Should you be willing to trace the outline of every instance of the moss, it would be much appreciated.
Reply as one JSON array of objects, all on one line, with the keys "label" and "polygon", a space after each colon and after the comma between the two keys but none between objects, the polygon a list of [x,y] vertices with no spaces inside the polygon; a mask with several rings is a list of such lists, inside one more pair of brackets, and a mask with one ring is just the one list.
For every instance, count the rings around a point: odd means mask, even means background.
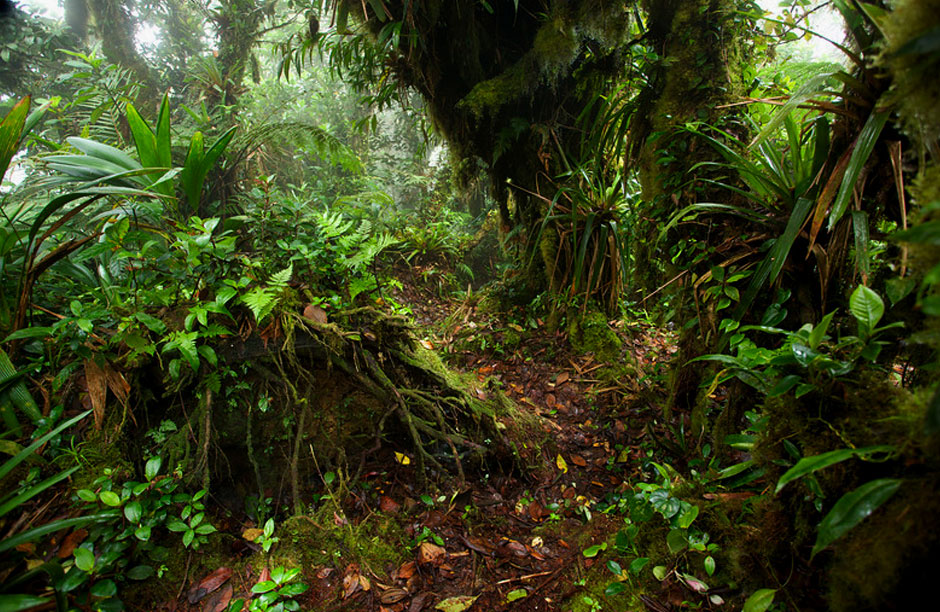
[{"label": "moss", "polygon": [[909,610],[922,608],[922,602],[932,600],[936,568],[940,566],[940,533],[936,528],[936,517],[940,515],[940,479],[919,480],[906,480],[893,499],[856,527],[837,544],[830,574],[828,598],[832,611]]},{"label": "moss", "polygon": [[568,329],[569,339],[575,350],[583,353],[592,352],[599,361],[614,362],[619,360],[623,342],[609,326],[605,315],[597,311],[590,311],[580,316],[568,316],[569,325]]},{"label": "moss", "polygon": [[940,95],[940,81],[936,77],[940,62],[936,52],[924,54],[896,54],[905,45],[940,25],[940,0],[899,0],[881,23],[887,44],[879,61],[893,73],[892,94],[894,100],[899,106],[904,123],[911,135],[921,142],[935,141],[940,135],[940,107],[936,103]]},{"label": "moss", "polygon": [[337,525],[334,519],[334,506],[325,503],[312,515],[298,515],[287,520],[278,528],[277,535],[281,540],[272,551],[270,557],[271,564],[308,569],[327,566],[341,566],[354,562],[379,575],[400,564],[408,550],[408,539],[395,518],[380,513],[372,514],[357,525]]}]

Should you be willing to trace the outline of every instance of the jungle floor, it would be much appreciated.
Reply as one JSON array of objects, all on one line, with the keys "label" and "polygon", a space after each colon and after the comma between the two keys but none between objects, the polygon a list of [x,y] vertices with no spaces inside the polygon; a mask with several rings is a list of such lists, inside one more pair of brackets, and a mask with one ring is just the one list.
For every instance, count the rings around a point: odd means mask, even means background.
[{"label": "jungle floor", "polygon": [[[627,488],[625,482],[642,480],[640,458],[658,449],[668,435],[653,423],[661,413],[655,381],[675,349],[668,333],[637,322],[612,322],[623,343],[622,357],[636,374],[612,384],[597,377],[598,371],[610,365],[572,350],[563,330],[550,331],[544,320],[528,320],[526,328],[490,313],[484,315],[466,301],[441,299],[434,286],[422,282],[421,268],[402,270],[403,289],[394,297],[412,307],[419,336],[445,354],[450,367],[500,381],[503,390],[518,404],[542,416],[556,447],[543,453],[544,464],[526,472],[494,466],[485,471],[468,471],[466,485],[432,483],[423,490],[411,461],[387,448],[371,457],[361,480],[326,500],[314,515],[277,524],[279,540],[268,557],[244,535],[259,527],[243,514],[215,520],[225,543],[217,550],[191,553],[182,578],[149,601],[124,600],[130,609],[221,612],[233,597],[249,597],[251,588],[276,564],[304,564],[302,579],[310,588],[298,598],[302,610],[336,610],[398,612],[484,610],[600,610],[596,595],[616,578],[604,567],[609,556],[595,553],[623,526],[623,517],[598,511],[593,504]],[[696,595],[686,586],[666,579],[658,592],[644,595],[642,601],[650,610],[662,610]],[[297,551],[315,541],[318,551]],[[320,531],[335,532],[332,536],[315,535]]]}]

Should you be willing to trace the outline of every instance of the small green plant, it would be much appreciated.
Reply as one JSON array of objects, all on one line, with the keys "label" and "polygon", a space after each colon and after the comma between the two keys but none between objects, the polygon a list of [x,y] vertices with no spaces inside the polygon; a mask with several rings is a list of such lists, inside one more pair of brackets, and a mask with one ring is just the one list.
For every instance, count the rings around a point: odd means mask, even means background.
[{"label": "small green plant", "polygon": [[[282,567],[276,567],[271,570],[269,579],[260,582],[254,585],[251,590],[255,597],[248,602],[247,612],[280,612],[300,610],[300,604],[293,599],[307,591],[308,586],[302,582],[293,583],[302,570],[298,569],[286,569]],[[226,612],[242,612],[245,608],[245,599],[238,598],[232,601],[226,609]]]},{"label": "small green plant", "polygon": [[264,553],[269,553],[273,545],[279,541],[279,538],[274,536],[274,527],[275,527],[273,518],[269,518],[265,523],[261,535],[257,538],[256,542],[262,546]]}]

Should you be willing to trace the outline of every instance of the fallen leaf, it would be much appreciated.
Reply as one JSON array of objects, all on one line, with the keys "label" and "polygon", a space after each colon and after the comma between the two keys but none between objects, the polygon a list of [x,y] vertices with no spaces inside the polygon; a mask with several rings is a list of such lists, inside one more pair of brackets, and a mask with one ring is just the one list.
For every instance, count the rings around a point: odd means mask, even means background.
[{"label": "fallen leaf", "polygon": [[346,526],[349,524],[348,520],[344,517],[339,515],[335,510],[334,513],[334,525],[340,527]]},{"label": "fallen leaf", "polygon": [[534,501],[529,504],[528,508],[528,512],[530,517],[533,521],[538,522],[542,519],[544,514],[544,510],[541,505],[538,501]]},{"label": "fallen leaf", "polygon": [[470,608],[479,596],[464,596],[452,597],[444,600],[436,605],[434,608],[443,612],[462,612]]},{"label": "fallen leaf", "polygon": [[320,307],[313,304],[308,304],[305,308],[303,314],[304,317],[320,324],[328,324],[328,316],[325,310]]},{"label": "fallen leaf", "polygon": [[398,570],[398,574],[399,578],[406,580],[414,575],[415,571],[415,561],[408,561],[401,566]]},{"label": "fallen leaf", "polygon": [[430,542],[422,542],[419,548],[417,559],[418,563],[423,565],[427,564],[436,565],[440,565],[443,561],[446,555],[446,551],[445,549]]},{"label": "fallen leaf", "polygon": [[381,604],[394,604],[408,597],[409,593],[405,590],[397,587],[391,587],[382,592],[379,597]]},{"label": "fallen leaf", "polygon": [[394,454],[396,462],[402,465],[410,465],[411,461],[410,457],[400,452],[396,451]]},{"label": "fallen leaf", "polygon": [[361,589],[363,589],[361,582],[360,570],[359,565],[355,563],[352,563],[347,566],[343,579],[343,599],[346,599]]},{"label": "fallen leaf", "polygon": [[383,512],[390,513],[397,513],[400,508],[400,504],[390,497],[383,494],[380,499],[379,509]]},{"label": "fallen leaf", "polygon": [[426,349],[429,350],[434,350],[434,346],[430,341],[423,339],[418,342]]},{"label": "fallen leaf", "polygon": [[569,380],[570,376],[569,376],[568,372],[563,372],[556,377],[555,384],[556,386],[560,386]]},{"label": "fallen leaf", "polygon": [[568,473],[568,468],[567,463],[561,454],[558,454],[555,461],[557,468],[565,473]]},{"label": "fallen leaf", "polygon": [[188,592],[188,599],[191,604],[195,604],[201,600],[207,595],[213,592],[223,585],[232,575],[232,569],[225,567],[221,567],[216,570],[205,577],[194,587]]},{"label": "fallen leaf", "polygon": [[94,413],[95,429],[100,430],[103,425],[108,386],[107,383],[107,373],[92,359],[87,359],[84,363],[84,370],[88,394]]},{"label": "fallen leaf", "polygon": [[202,609],[205,612],[224,612],[228,607],[233,595],[233,588],[231,584],[226,584],[222,589],[212,594],[205,602]]},{"label": "fallen leaf", "polygon": [[332,567],[324,567],[319,570],[316,575],[318,579],[323,580],[330,576],[334,570]]},{"label": "fallen leaf", "polygon": [[580,467],[586,467],[587,463],[585,459],[578,455],[571,455],[571,462]]},{"label": "fallen leaf", "polygon": [[60,548],[57,554],[58,558],[63,559],[71,556],[75,548],[84,541],[88,534],[87,529],[81,528],[72,532],[64,539]]},{"label": "fallen leaf", "polygon": [[20,552],[28,554],[33,554],[35,551],[35,543],[31,542],[24,542],[15,546],[15,549]]},{"label": "fallen leaf", "polygon": [[413,598],[411,604],[409,608],[409,612],[421,612],[425,607],[425,605],[430,598],[433,597],[433,594],[429,592],[423,592]]},{"label": "fallen leaf", "polygon": [[242,533],[242,538],[250,542],[253,542],[264,533],[263,529],[255,528],[247,528]]}]

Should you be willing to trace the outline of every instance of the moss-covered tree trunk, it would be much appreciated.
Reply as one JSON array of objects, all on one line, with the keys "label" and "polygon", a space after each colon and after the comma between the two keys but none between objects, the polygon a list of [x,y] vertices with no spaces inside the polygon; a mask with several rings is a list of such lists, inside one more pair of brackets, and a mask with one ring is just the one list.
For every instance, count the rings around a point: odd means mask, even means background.
[{"label": "moss-covered tree trunk", "polygon": [[[645,217],[650,221],[638,231],[646,239],[637,241],[634,285],[647,293],[660,289],[663,283],[680,275],[682,271],[671,264],[668,254],[655,252],[660,223],[681,208],[697,201],[709,201],[689,171],[701,162],[719,157],[714,150],[697,144],[689,133],[678,130],[686,123],[702,121],[716,125],[727,119],[728,111],[718,108],[742,94],[741,72],[745,59],[745,21],[734,12],[734,0],[667,0],[645,3],[648,11],[647,39],[661,59],[651,67],[648,88],[641,93],[631,129],[629,159],[638,168],[644,199],[651,208]],[[706,348],[701,326],[684,331],[680,340],[680,350],[673,379],[669,406],[692,411],[701,377],[701,368],[681,368],[681,364],[703,353]],[[686,321],[694,304],[689,279],[680,278],[669,290],[680,294],[674,301],[680,311],[675,314],[675,320]],[[702,422],[699,414],[692,421]]]}]

